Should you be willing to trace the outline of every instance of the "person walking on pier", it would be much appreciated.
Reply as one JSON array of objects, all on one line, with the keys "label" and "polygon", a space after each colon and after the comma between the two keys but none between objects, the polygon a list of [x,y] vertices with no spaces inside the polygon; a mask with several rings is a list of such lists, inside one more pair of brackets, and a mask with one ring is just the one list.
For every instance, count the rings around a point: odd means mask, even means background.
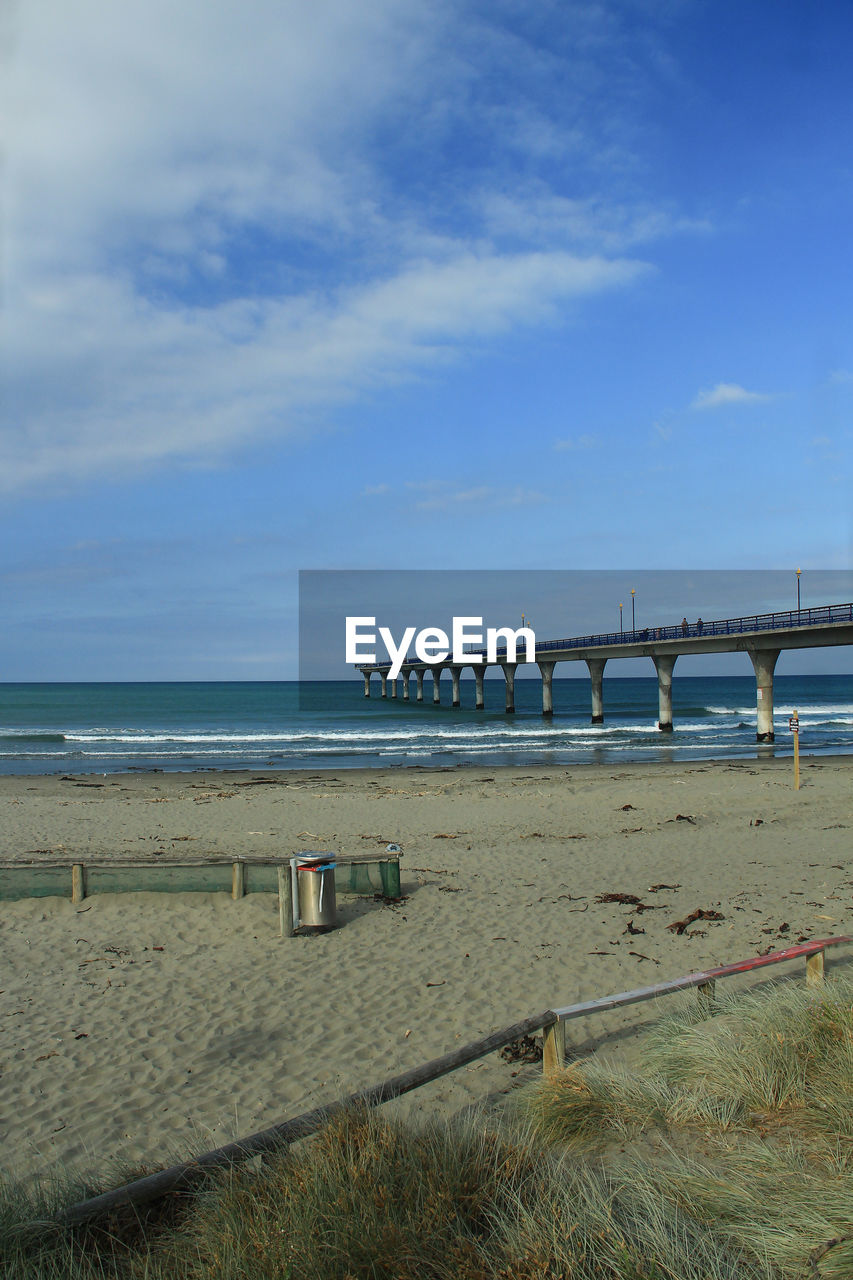
[{"label": "person walking on pier", "polygon": [[685,615],[682,619],[681,625],[682,635],[687,636],[689,629],[689,625]]},{"label": "person walking on pier", "polygon": [[701,635],[703,631],[703,621],[700,615],[697,621],[697,634]]}]

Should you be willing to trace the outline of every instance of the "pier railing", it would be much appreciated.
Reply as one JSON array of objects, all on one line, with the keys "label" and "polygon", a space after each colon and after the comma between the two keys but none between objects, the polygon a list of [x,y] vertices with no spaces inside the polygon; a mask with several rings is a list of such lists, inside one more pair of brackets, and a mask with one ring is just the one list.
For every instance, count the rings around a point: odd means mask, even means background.
[{"label": "pier railing", "polygon": [[[555,651],[671,640],[698,639],[830,624],[834,623],[853,622],[853,602],[847,603],[781,611],[708,621],[700,620],[664,626],[647,627],[545,641],[537,640],[535,648],[537,655]],[[466,648],[466,657],[487,656],[485,648]],[[402,665],[411,667],[424,665],[418,657],[408,656]],[[496,660],[506,659],[506,648],[497,650]],[[390,662],[376,664],[370,669],[379,670],[390,667]]]},{"label": "pier railing", "polygon": [[853,941],[848,935],[805,942],[779,951],[684,976],[680,978],[560,1008],[545,1010],[413,1069],[250,1136],[72,1206],[63,1216],[64,1223],[76,1224],[107,1215],[123,1205],[142,1206],[175,1192],[190,1190],[208,1171],[273,1153],[282,1146],[313,1134],[335,1115],[351,1106],[374,1106],[399,1097],[475,1061],[529,1034],[544,1031],[543,1068],[547,1076],[563,1067],[565,1056],[565,1023],[574,1019],[638,1003],[696,986],[701,1007],[707,1015],[713,1011],[715,981],[798,958],[806,958],[806,983],[818,987],[824,980],[824,954],[828,947]]},{"label": "pier railing", "polygon": [[853,603],[751,615],[706,622],[702,620],[661,627],[641,628],[595,636],[577,637],[554,641],[536,642],[536,652],[625,643],[644,642],[650,640],[672,640],[704,638],[827,624],[831,623],[853,621]]}]

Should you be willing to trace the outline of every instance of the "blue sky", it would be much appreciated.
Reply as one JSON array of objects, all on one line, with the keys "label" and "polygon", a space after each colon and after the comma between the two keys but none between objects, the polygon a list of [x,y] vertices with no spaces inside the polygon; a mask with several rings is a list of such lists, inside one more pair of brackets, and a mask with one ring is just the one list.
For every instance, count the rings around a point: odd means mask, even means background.
[{"label": "blue sky", "polygon": [[316,0],[309,6],[281,0],[17,0],[0,26],[7,135],[3,221],[3,417],[0,438],[0,675],[4,679],[293,678],[297,667],[297,570],[316,568],[508,568],[623,569],[802,568],[805,602],[811,570],[850,568],[853,555],[851,253],[853,8],[838,3],[526,0]]}]

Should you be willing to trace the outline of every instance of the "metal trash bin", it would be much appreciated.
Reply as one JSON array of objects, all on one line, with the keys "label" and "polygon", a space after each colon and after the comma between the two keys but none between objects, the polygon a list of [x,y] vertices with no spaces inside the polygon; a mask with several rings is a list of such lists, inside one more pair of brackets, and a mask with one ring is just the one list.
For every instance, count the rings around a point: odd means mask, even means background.
[{"label": "metal trash bin", "polygon": [[333,928],[336,924],[335,863],[327,853],[308,853],[292,858],[293,876],[295,880],[294,907],[294,926],[327,929]]}]

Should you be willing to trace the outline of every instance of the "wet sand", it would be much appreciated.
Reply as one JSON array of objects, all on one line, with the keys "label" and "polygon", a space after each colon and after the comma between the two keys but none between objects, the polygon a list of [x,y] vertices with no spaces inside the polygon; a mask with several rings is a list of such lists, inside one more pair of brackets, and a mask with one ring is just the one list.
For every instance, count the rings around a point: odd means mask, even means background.
[{"label": "wet sand", "polygon": [[[339,928],[322,936],[279,937],[277,899],[271,894],[132,894],[6,902],[0,906],[0,1125],[7,1170],[32,1173],[62,1161],[93,1169],[114,1158],[152,1165],[247,1134],[419,1063],[544,1008],[655,982],[812,938],[853,932],[853,757],[803,759],[803,789],[794,792],[790,759],[561,768],[222,773],[0,778],[1,857],[40,861],[146,857],[281,857],[306,848],[360,855],[399,843],[404,900],[395,906],[362,898],[338,898]],[[533,1071],[494,1055],[393,1105],[417,1113],[446,1112],[511,1090]],[[602,1035],[626,1046],[653,1009],[647,1005],[571,1025],[571,1052],[587,1052]],[[681,933],[669,928],[699,909],[722,917],[693,920]],[[638,903],[595,900],[606,894],[632,895]],[[841,947],[835,963],[848,968],[853,949]]]}]

